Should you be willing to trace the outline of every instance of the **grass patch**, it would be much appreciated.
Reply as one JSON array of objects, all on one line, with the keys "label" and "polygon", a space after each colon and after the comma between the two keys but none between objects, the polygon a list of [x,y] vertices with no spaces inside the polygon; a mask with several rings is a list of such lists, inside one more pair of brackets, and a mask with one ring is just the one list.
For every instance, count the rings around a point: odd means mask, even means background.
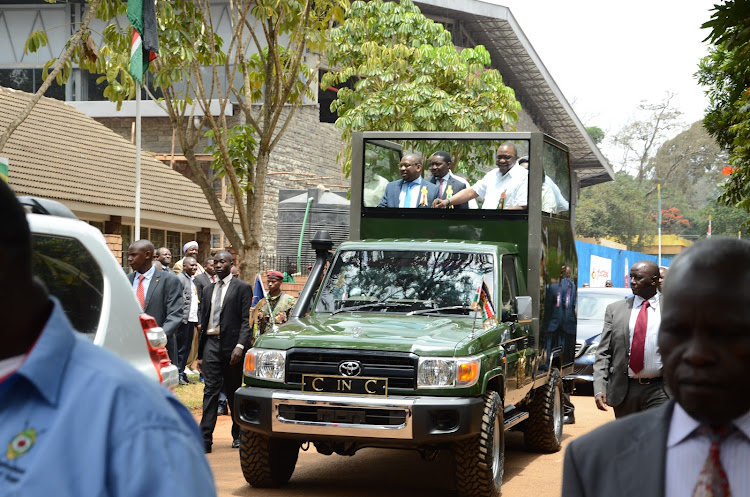
[{"label": "grass patch", "polygon": [[202,409],[204,386],[199,380],[199,375],[189,375],[189,378],[196,383],[188,385],[178,385],[174,392],[178,399],[192,412],[200,412]]}]

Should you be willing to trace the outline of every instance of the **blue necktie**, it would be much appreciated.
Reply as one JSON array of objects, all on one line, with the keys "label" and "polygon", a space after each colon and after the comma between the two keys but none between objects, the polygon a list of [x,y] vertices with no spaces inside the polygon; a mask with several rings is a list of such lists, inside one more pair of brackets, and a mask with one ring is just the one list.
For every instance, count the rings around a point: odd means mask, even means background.
[{"label": "blue necktie", "polygon": [[411,207],[411,188],[414,182],[409,182],[407,183],[406,184],[406,190],[404,200],[403,207],[407,208]]}]

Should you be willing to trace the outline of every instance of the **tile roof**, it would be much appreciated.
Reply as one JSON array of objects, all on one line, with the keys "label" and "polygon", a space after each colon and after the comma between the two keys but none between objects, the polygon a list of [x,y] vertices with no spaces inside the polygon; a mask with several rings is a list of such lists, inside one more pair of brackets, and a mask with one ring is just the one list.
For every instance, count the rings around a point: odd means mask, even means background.
[{"label": "tile roof", "polygon": [[[105,126],[65,103],[51,98],[42,97],[26,120],[16,129],[0,155],[10,159],[10,184],[18,194],[108,207],[118,216],[125,210],[129,216],[134,216],[135,174],[136,147]],[[218,227],[209,205],[199,186],[169,166],[155,159],[151,152],[143,151],[141,155],[141,208],[143,217],[150,211],[152,218],[163,214],[195,219],[198,230],[202,226]],[[5,130],[11,120],[22,112],[32,95],[21,91],[0,87],[0,130]],[[225,205],[225,210],[231,217],[231,206]]]}]

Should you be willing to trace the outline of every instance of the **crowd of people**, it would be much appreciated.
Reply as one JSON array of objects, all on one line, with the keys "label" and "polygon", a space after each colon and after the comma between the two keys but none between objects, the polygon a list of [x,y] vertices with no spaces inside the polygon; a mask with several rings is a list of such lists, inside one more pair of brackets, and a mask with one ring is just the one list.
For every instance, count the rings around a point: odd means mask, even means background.
[{"label": "crowd of people", "polygon": [[[407,153],[402,156],[399,165],[401,179],[388,182],[382,178],[368,185],[364,194],[366,205],[376,192],[382,191],[382,197],[376,207],[401,208],[423,208],[474,209],[478,208],[477,198],[482,202],[481,209],[494,209],[515,210],[526,209],[528,205],[528,172],[529,162],[527,157],[519,158],[516,144],[508,142],[498,146],[496,157],[496,166],[481,179],[472,185],[465,179],[453,172],[451,155],[444,151],[437,151],[430,156],[428,163],[431,177],[423,178],[423,156],[417,152]],[[569,203],[559,188],[549,176],[545,174],[542,189],[541,208],[543,212],[554,214],[569,210]]]},{"label": "crowd of people", "polygon": [[[267,279],[268,292],[253,306],[253,288],[247,283],[237,278],[238,272],[232,253],[222,250],[204,260],[202,266],[197,259],[200,245],[195,241],[187,242],[183,248],[184,257],[170,267],[172,255],[167,247],[155,248],[149,240],[138,240],[128,247],[128,262],[132,270],[128,277],[142,309],[153,317],[168,337],[167,350],[172,362],[177,365],[181,384],[185,385],[193,382],[187,373],[198,373],[204,384],[203,408],[200,426],[206,454],[212,451],[213,435],[218,415],[233,413],[233,392],[242,384],[242,357],[258,335],[287,320],[295,302],[294,298],[280,291],[284,275],[278,271],[268,271]],[[239,426],[234,420],[231,429],[234,449],[239,447]]]}]

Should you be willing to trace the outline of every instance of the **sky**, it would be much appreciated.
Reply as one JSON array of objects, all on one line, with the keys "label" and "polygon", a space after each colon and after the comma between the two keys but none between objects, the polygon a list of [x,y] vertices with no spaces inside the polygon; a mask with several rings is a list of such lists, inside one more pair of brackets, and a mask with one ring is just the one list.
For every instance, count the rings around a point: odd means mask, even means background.
[{"label": "sky", "polygon": [[668,92],[674,93],[673,105],[682,112],[685,123],[692,123],[702,118],[708,102],[703,89],[694,77],[699,59],[707,54],[707,45],[701,41],[710,33],[699,26],[710,18],[710,9],[720,0],[631,0],[627,1],[579,0],[483,0],[508,7],[550,74],[585,126],[599,126],[609,137],[629,122],[641,101],[657,103],[665,99]]}]

